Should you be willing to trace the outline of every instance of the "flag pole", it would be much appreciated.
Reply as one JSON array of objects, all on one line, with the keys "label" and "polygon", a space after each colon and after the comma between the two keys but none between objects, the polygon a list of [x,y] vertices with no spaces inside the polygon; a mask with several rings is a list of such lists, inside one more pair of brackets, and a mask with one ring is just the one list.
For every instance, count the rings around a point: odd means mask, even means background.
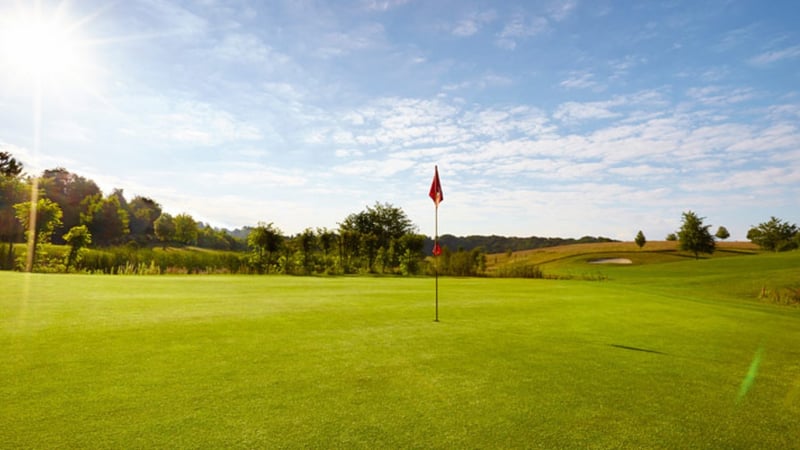
[{"label": "flag pole", "polygon": [[[438,315],[438,279],[439,259],[439,255],[435,255],[435,318],[435,322],[439,322]],[[438,244],[438,204],[436,204],[435,211],[435,230],[434,249]]]},{"label": "flag pole", "polygon": [[438,283],[439,261],[439,257],[441,253],[441,249],[438,242],[438,210],[439,204],[443,199],[443,194],[438,173],[438,166],[435,166],[435,172],[429,193],[429,196],[433,201],[435,205],[435,228],[433,254],[434,258],[435,286],[435,322],[439,322],[438,313]]}]

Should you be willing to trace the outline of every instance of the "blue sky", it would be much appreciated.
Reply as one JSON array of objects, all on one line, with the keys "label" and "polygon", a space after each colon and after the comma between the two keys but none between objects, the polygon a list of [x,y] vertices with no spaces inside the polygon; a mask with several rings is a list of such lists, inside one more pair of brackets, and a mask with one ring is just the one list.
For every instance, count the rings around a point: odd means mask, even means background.
[{"label": "blue sky", "polygon": [[[792,1],[564,1],[498,2],[398,0],[306,1],[138,0],[111,2],[90,0],[23,2],[0,0],[3,29],[39,23],[57,37],[32,48],[21,30],[0,34],[0,148],[22,159],[29,173],[60,166],[96,181],[106,193],[121,187],[129,199],[136,195],[152,196],[171,214],[186,212],[201,221],[230,228],[270,221],[289,234],[311,227],[335,227],[344,217],[380,200],[403,208],[424,234],[433,235],[434,206],[426,194],[438,163],[445,197],[439,213],[440,233],[577,237],[596,234],[631,241],[640,228],[650,240],[659,240],[680,226],[681,212],[692,209],[714,226],[725,225],[735,239],[744,240],[748,228],[775,216],[791,222],[800,222],[800,4]],[[29,61],[37,51],[44,61]]]}]

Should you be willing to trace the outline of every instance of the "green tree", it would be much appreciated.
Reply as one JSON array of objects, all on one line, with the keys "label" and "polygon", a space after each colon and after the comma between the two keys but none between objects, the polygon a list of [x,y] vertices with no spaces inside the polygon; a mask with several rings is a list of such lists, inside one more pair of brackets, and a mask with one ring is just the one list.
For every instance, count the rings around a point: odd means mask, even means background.
[{"label": "green tree", "polygon": [[683,212],[683,223],[678,233],[679,249],[692,252],[697,260],[699,257],[699,253],[705,253],[712,254],[715,250],[715,242],[714,238],[709,231],[710,225],[703,225],[704,218],[700,218],[693,211]]},{"label": "green tree", "polygon": [[79,225],[71,228],[69,232],[62,237],[70,247],[70,251],[67,258],[66,266],[67,270],[73,265],[77,266],[80,260],[80,253],[82,249],[89,246],[92,242],[90,233],[88,229],[85,225]]},{"label": "green tree", "polygon": [[[397,241],[404,235],[416,232],[417,229],[402,209],[387,203],[376,202],[373,207],[367,207],[364,211],[352,214],[339,224],[340,246],[340,259],[347,272],[351,266],[352,257],[358,257],[362,269],[373,270],[379,248],[384,248],[384,253],[391,265],[395,263],[398,255],[403,253],[397,251]],[[356,250],[352,244],[355,239],[358,243]]]},{"label": "green tree", "polygon": [[8,152],[0,152],[0,176],[12,177],[15,178],[21,175],[23,170],[23,165],[19,162]]},{"label": "green tree", "polygon": [[191,215],[184,213],[176,215],[174,218],[175,230],[175,241],[188,245],[194,245],[197,243],[198,235],[198,227],[196,222]]},{"label": "green tree", "polygon": [[161,215],[162,211],[161,205],[148,197],[136,196],[129,202],[130,218],[130,231],[133,238],[140,238],[146,241],[155,236],[154,225],[155,220]]},{"label": "green tree", "polygon": [[665,240],[668,241],[677,241],[678,239],[677,235],[674,233],[670,233],[666,236]]},{"label": "green tree", "polygon": [[276,263],[276,258],[280,250],[283,243],[283,237],[280,230],[271,223],[267,224],[260,221],[257,226],[253,228],[248,236],[248,245],[251,249],[251,263],[259,273],[269,273]]},{"label": "green tree", "polygon": [[85,198],[82,203],[86,212],[81,214],[81,220],[82,224],[86,225],[93,238],[94,244],[103,247],[123,242],[124,238],[129,234],[129,216],[120,203],[120,199],[119,195],[112,194],[105,198],[99,193]]},{"label": "green tree", "polygon": [[641,230],[639,230],[636,236],[634,241],[639,248],[641,249],[646,243],[647,242],[645,236]]},{"label": "green tree", "polygon": [[323,253],[323,260],[324,270],[329,273],[333,271],[335,263],[331,255],[332,250],[335,248],[338,237],[335,232],[331,231],[326,228],[318,228],[317,233],[319,244]]},{"label": "green tree", "polygon": [[[33,244],[28,246],[30,252],[27,256],[26,267],[26,271],[32,271],[37,261],[37,255],[40,251],[42,245],[50,242],[54,230],[61,225],[62,212],[59,206],[52,201],[46,198],[41,198],[36,202],[35,209],[35,217],[32,217],[32,205],[31,201],[16,204],[14,207],[16,211],[16,217],[23,226],[28,240]],[[31,219],[34,218],[35,229],[31,229]]]},{"label": "green tree", "polygon": [[313,257],[317,244],[317,237],[311,228],[306,228],[299,236],[299,242],[302,255],[302,265],[306,274],[311,274],[314,270],[314,262]]},{"label": "green tree", "polygon": [[63,237],[72,227],[85,223],[82,215],[86,215],[88,203],[84,200],[88,197],[97,196],[102,199],[102,193],[98,186],[93,181],[72,173],[62,167],[44,171],[39,181],[39,186],[42,191],[42,196],[49,199],[58,204],[62,211],[63,215],[62,225],[55,230],[53,242],[57,244],[64,244]]},{"label": "green tree", "polygon": [[726,227],[722,226],[720,226],[715,234],[715,237],[721,240],[724,240],[730,237],[730,234]]},{"label": "green tree", "polygon": [[168,243],[172,242],[175,238],[175,223],[173,218],[170,214],[161,212],[163,213],[154,221],[154,232],[156,236],[162,243],[162,247],[166,249]]},{"label": "green tree", "polygon": [[23,168],[22,164],[18,162],[7,152],[0,152],[0,243],[7,243],[6,259],[0,262],[0,269],[12,269],[14,264],[14,242],[22,240],[22,229],[16,217],[16,212],[14,205],[25,201],[29,192],[21,178]]},{"label": "green tree", "polygon": [[747,238],[752,242],[760,246],[762,249],[774,252],[796,248],[796,240],[794,239],[798,231],[797,225],[782,220],[772,216],[769,221],[762,223],[750,229],[747,234]]}]

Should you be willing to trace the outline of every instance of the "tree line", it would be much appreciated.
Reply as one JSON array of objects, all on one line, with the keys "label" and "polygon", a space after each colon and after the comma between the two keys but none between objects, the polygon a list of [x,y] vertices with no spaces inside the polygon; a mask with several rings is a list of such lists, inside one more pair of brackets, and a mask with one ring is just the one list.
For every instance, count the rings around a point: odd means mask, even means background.
[{"label": "tree line", "polygon": [[[181,263],[163,253],[176,246],[236,252],[238,261],[232,260],[230,254],[219,258],[184,252],[185,265],[193,271],[215,271],[220,264],[229,272],[303,274],[336,274],[379,273],[412,275],[433,271],[424,254],[429,238],[421,234],[401,208],[378,202],[344,218],[337,229],[309,228],[293,236],[286,235],[272,223],[264,222],[232,232],[195,221],[188,213],[171,215],[155,200],[141,195],[127,200],[122,189],[115,189],[105,196],[95,182],[63,168],[47,169],[38,177],[24,176],[22,164],[3,151],[0,155],[0,239],[4,243],[0,255],[0,267],[45,271],[101,271],[106,273],[168,271],[168,264]],[[466,258],[464,250],[449,251],[438,267],[442,274],[478,274],[482,266],[476,249]],[[27,241],[31,244],[25,254],[31,266],[26,268],[21,255],[15,255],[15,245]],[[64,255],[52,246],[64,246],[69,249]]]},{"label": "tree line", "polygon": [[[713,236],[710,230],[712,226],[703,224],[705,217],[699,217],[695,212],[690,210],[682,213],[682,223],[680,229],[674,233],[669,233],[666,237],[666,241],[678,241],[679,249],[693,253],[697,260],[700,253],[713,254],[716,249],[716,239],[724,240],[730,237],[729,231],[723,226],[719,226]],[[772,216],[769,220],[750,227],[746,238],[766,251],[781,251],[794,250],[800,248],[800,230],[796,224]],[[638,247],[642,248],[648,240],[640,229],[634,239]]]}]

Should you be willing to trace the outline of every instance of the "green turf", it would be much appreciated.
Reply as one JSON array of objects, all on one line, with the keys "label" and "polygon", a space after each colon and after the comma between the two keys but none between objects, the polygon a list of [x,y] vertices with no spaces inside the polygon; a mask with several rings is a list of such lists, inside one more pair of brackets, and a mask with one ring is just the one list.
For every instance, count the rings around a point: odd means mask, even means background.
[{"label": "green turf", "polygon": [[0,448],[790,448],[798,448],[800,424],[800,309],[758,303],[756,294],[763,283],[787,285],[799,281],[800,252],[601,268],[607,281],[550,280],[440,279],[440,323],[433,323],[433,279],[423,278],[304,278],[269,276],[109,276],[0,274]]}]

